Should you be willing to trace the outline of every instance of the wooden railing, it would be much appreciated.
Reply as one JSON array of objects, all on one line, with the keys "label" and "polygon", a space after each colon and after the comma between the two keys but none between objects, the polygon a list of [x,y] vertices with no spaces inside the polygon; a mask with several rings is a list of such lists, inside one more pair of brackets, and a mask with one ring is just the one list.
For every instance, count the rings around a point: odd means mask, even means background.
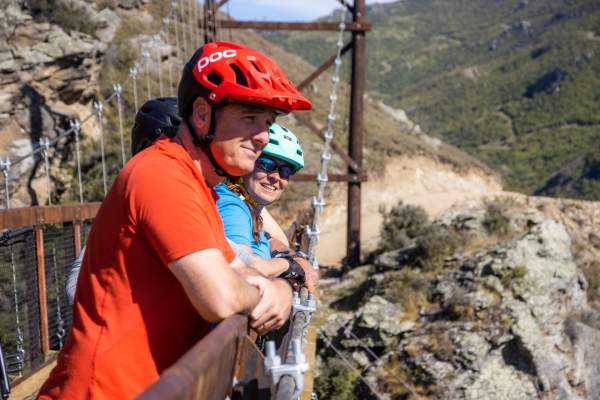
[{"label": "wooden railing", "polygon": [[35,236],[35,258],[37,274],[37,296],[39,303],[39,317],[41,345],[41,351],[44,356],[49,352],[49,336],[47,307],[45,254],[43,225],[60,224],[70,224],[73,231],[73,245],[75,257],[79,255],[82,246],[81,225],[82,221],[93,219],[102,203],[88,203],[86,204],[28,207],[0,210],[0,230],[13,229],[31,226],[34,230]]},{"label": "wooden railing", "polygon": [[242,398],[260,398],[258,392],[259,381],[263,381],[263,356],[248,333],[247,318],[239,315],[233,315],[222,322],[175,363],[162,374],[159,380],[152,385],[136,399],[141,400],[199,399],[224,399],[232,394],[233,389],[245,392]]},{"label": "wooden railing", "polygon": [[[221,322],[215,328],[161,375],[160,379],[144,391],[138,398],[142,400],[163,399],[224,399],[235,393],[239,399],[270,399],[269,381],[264,372],[264,356],[255,344],[256,334],[249,330],[247,317],[234,315]],[[101,203],[90,203],[78,205],[66,205],[0,210],[0,230],[33,227],[35,235],[35,263],[40,319],[40,349],[45,359],[49,351],[49,337],[45,262],[43,225],[63,224],[63,229],[72,229],[74,253],[78,256],[82,245],[81,225],[82,221],[93,219],[97,213]],[[302,399],[309,399],[312,387],[312,372],[306,378]],[[308,356],[314,364],[314,336],[309,332]]]}]

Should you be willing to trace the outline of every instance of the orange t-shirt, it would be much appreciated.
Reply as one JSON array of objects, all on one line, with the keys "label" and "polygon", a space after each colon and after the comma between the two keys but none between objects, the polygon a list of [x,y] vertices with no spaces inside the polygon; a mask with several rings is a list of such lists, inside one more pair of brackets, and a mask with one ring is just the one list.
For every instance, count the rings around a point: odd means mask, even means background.
[{"label": "orange t-shirt", "polygon": [[169,139],[163,138],[128,162],[117,178],[96,216],[89,238],[78,282],[70,335],[58,358],[58,363],[40,391],[40,398],[83,399],[131,399],[157,379],[162,371],[169,367],[208,332],[208,324],[197,312],[188,299],[183,289],[166,265],[184,256],[203,249],[214,248],[221,250],[229,263],[235,257],[224,235],[223,226],[216,207],[214,194],[183,147]]}]

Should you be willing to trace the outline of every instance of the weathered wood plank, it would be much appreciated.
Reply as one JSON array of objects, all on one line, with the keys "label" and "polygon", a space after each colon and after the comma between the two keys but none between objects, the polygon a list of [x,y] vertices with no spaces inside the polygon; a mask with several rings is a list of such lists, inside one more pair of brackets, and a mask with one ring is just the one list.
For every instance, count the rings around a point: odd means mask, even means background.
[{"label": "weathered wood plank", "polygon": [[223,399],[230,394],[233,380],[239,338],[246,336],[247,318],[239,315],[234,315],[225,320],[193,347],[172,366],[163,372],[159,380],[152,385],[136,398],[140,400],[203,399]]},{"label": "weathered wood plank", "polygon": [[93,203],[66,205],[44,206],[7,209],[0,210],[0,229],[10,229],[33,225],[39,225],[61,223],[71,221],[78,221],[88,219],[93,219],[97,213],[101,203]]}]

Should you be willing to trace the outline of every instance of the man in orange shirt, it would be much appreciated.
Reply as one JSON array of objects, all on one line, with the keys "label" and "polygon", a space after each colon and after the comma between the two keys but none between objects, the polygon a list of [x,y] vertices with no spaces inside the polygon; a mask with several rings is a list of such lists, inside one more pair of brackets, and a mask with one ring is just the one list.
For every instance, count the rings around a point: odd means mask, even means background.
[{"label": "man in orange shirt", "polygon": [[262,148],[268,141],[268,128],[278,114],[312,107],[272,61],[257,51],[233,43],[215,42],[198,49],[185,67],[178,91],[178,107],[183,120],[175,139],[163,138],[131,159],[120,173],[98,212],[89,237],[76,292],[72,327],[68,340],[58,358],[57,365],[40,391],[40,398],[82,399],[86,398],[131,399],[158,378],[161,372],[172,364],[207,333],[209,322],[217,322],[235,313],[249,314],[252,326],[262,333],[281,326],[289,316],[291,305],[291,287],[282,279],[268,279],[238,264],[224,236],[222,224],[215,205],[215,193],[210,188],[226,178],[250,173]]}]

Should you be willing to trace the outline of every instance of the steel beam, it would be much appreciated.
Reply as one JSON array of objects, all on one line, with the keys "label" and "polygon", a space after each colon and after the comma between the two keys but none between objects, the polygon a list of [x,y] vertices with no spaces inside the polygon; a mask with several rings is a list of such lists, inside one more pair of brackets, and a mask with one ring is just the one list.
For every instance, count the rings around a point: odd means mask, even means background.
[{"label": "steel beam", "polygon": [[[217,20],[219,28],[240,29],[271,30],[288,30],[311,31],[339,31],[339,23],[335,22],[281,22],[259,21],[246,21],[224,20]],[[370,23],[361,20],[357,20],[354,22],[347,23],[345,28],[347,31],[358,32],[370,31],[371,27]]]},{"label": "steel beam", "polygon": [[[360,173],[360,169],[357,163],[341,149],[337,145],[333,140],[331,143],[331,147],[346,163],[352,170],[353,173]],[[318,129],[313,122],[309,119],[298,113],[294,115],[297,121],[309,128],[312,132],[318,136],[325,142],[324,132]]]},{"label": "steel beam", "polygon": [[[337,54],[334,54],[328,59],[318,68],[310,75],[296,87],[301,91],[326,70],[334,63],[337,56]],[[348,42],[341,50],[341,55],[343,55],[352,48],[352,42]]]},{"label": "steel beam", "polygon": [[227,3],[230,0],[220,0],[216,5],[216,9],[218,9]]},{"label": "steel beam", "polygon": [[[369,179],[366,175],[348,174],[328,174],[328,182],[365,182]],[[298,175],[294,175],[291,180],[295,182],[315,182],[317,178],[317,174],[300,174]]]},{"label": "steel beam", "polygon": [[[351,89],[351,106],[349,140],[348,145],[349,155],[356,163],[359,169],[362,169],[362,153],[363,119],[365,84],[366,44],[365,31],[353,31],[352,36],[353,49],[352,58]],[[361,212],[361,182],[348,182],[347,225],[347,264],[354,266],[359,264],[361,255],[360,250]],[[365,18],[366,9],[364,0],[355,0],[353,16],[353,21],[357,22]],[[352,173],[350,167],[347,173]]]}]

